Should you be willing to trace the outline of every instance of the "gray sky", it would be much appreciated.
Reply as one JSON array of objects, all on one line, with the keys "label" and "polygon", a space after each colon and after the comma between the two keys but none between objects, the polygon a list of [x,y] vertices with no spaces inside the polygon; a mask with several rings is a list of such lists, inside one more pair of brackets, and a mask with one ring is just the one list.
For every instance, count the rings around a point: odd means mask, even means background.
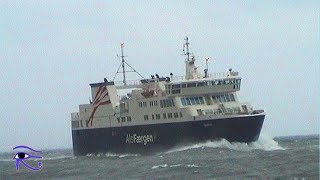
[{"label": "gray sky", "polygon": [[101,81],[105,77],[112,78],[119,64],[119,42],[124,42],[128,62],[147,78],[151,74],[167,75],[171,72],[177,75],[184,75],[184,60],[181,55],[183,38],[189,36],[192,50],[198,60],[198,66],[204,68],[204,57],[210,57],[209,71],[224,72],[230,67],[240,72],[243,82],[239,95],[242,101],[251,103],[257,108],[264,108],[267,113],[262,132],[270,136],[312,134],[319,134],[320,100],[319,18],[320,10],[320,1],[195,1],[158,1],[151,3],[147,1],[28,1],[21,2],[1,0],[0,6],[0,151],[8,150],[17,145],[29,145],[35,148],[57,148],[72,147],[70,124],[70,113],[77,111],[79,104],[87,103],[90,95],[89,83]]}]

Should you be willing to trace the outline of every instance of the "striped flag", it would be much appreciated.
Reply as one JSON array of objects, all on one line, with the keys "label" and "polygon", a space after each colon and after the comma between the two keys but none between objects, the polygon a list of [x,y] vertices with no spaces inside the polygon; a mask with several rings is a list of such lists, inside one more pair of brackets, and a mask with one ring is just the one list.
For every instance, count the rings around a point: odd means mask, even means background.
[{"label": "striped flag", "polygon": [[[99,106],[104,105],[110,104],[111,102],[109,98],[108,97],[108,92],[106,86],[100,86],[95,96],[92,105],[93,103],[93,109],[88,121],[87,122],[87,128],[88,126],[88,125],[92,126],[93,118],[95,113],[99,107]],[[106,97],[107,97],[105,101],[104,98]]]}]

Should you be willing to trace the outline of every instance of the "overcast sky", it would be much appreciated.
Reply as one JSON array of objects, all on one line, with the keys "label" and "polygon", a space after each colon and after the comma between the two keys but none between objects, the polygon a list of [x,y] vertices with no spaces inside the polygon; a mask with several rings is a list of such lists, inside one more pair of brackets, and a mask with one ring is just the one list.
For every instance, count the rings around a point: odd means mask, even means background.
[{"label": "overcast sky", "polygon": [[[239,71],[243,80],[239,96],[241,101],[250,102],[258,109],[265,109],[267,114],[262,132],[270,136],[312,134],[319,134],[320,102],[320,62],[319,19],[320,5],[319,1],[192,1],[156,1],[152,3],[145,1],[24,1],[1,0],[0,6],[0,151],[12,149],[16,145],[29,145],[35,148],[72,148],[70,120],[70,113],[78,110],[78,104],[87,103],[90,96],[90,88],[89,83],[102,81],[105,76],[111,80],[120,62],[116,55],[120,53],[119,46],[120,42],[124,42],[128,63],[146,77],[156,73],[167,76],[171,71],[176,75],[184,75],[184,59],[181,55],[184,36],[189,36],[192,51],[197,59],[197,64],[203,69],[206,57],[210,57],[209,72],[222,72],[230,68]],[[130,78],[139,78],[133,74]]]}]

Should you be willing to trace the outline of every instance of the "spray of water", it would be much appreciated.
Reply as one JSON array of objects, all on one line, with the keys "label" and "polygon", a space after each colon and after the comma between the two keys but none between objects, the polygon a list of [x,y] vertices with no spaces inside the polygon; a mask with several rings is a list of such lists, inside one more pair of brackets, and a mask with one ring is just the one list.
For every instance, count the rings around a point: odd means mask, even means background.
[{"label": "spray of water", "polygon": [[230,142],[224,139],[217,141],[209,141],[202,143],[193,144],[175,148],[168,151],[165,153],[170,153],[175,152],[184,151],[192,149],[203,148],[225,148],[233,150],[244,151],[248,151],[257,149],[260,150],[270,151],[279,150],[286,150],[282,147],[275,141],[270,137],[264,134],[261,134],[259,139],[257,141],[250,143],[248,143]]}]

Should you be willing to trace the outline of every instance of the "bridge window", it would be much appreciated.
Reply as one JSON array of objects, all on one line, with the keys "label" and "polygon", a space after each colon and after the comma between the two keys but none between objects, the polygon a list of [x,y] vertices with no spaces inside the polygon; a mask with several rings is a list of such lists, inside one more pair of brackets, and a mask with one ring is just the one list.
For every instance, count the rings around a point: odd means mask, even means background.
[{"label": "bridge window", "polygon": [[230,99],[231,101],[235,101],[235,99],[233,94],[228,94],[230,95]]},{"label": "bridge window", "polygon": [[156,119],[160,119],[160,114],[156,114]]},{"label": "bridge window", "polygon": [[174,118],[178,118],[179,116],[177,112],[174,113]]},{"label": "bridge window", "polygon": [[198,82],[197,85],[197,87],[204,86],[205,83],[203,82]]},{"label": "bridge window", "polygon": [[172,87],[172,89],[177,89],[181,87],[181,84],[173,84]]},{"label": "bridge window", "polygon": [[205,104],[203,97],[185,97],[187,98],[182,98],[180,99],[183,106],[192,105],[196,105]]},{"label": "bridge window", "polygon": [[168,119],[171,119],[172,117],[172,113],[168,113]]},{"label": "bridge window", "polygon": [[235,101],[234,95],[232,94],[225,94],[221,95],[216,95],[212,96],[212,98],[215,103],[222,102],[230,102]]},{"label": "bridge window", "polygon": [[163,108],[170,107],[174,107],[175,106],[174,103],[173,99],[163,99],[165,100],[160,100],[160,107]]},{"label": "bridge window", "polygon": [[148,115],[144,115],[144,120],[148,120]]},{"label": "bridge window", "polygon": [[173,89],[172,92],[172,94],[177,94],[181,93],[181,89]]},{"label": "bridge window", "polygon": [[188,82],[187,87],[196,87],[196,83],[189,83]]}]

